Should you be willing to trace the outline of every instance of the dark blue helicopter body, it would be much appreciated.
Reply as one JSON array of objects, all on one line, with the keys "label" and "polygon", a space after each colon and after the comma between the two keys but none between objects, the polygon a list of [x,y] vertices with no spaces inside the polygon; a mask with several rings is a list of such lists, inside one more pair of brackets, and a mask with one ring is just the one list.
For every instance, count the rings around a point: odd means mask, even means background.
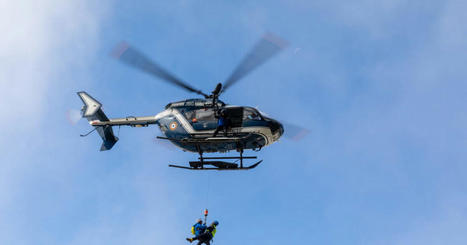
[{"label": "dark blue helicopter body", "polygon": [[[231,150],[248,149],[257,150],[278,140],[283,133],[283,128],[281,124],[275,120],[266,117],[254,108],[248,107],[235,106],[225,105],[222,101],[218,101],[217,107],[213,107],[212,100],[192,99],[173,103],[166,106],[166,110],[156,115],[157,123],[167,139],[184,150],[194,152],[226,152]],[[217,119],[214,114],[220,108],[225,111],[231,124],[228,131],[228,137],[212,137],[213,133],[217,127]]]}]

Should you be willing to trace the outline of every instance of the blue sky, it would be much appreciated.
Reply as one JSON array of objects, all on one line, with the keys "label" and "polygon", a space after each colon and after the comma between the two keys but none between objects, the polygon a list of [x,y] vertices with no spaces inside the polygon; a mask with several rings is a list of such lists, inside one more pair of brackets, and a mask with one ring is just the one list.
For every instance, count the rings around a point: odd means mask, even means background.
[{"label": "blue sky", "polygon": [[[3,93],[0,105],[2,134],[0,140],[0,244],[185,244],[192,223],[208,207],[212,219],[221,221],[214,244],[463,244],[467,243],[466,176],[467,114],[465,110],[467,86],[465,27],[467,3],[458,0],[438,1],[370,0],[340,1],[169,1],[165,2],[143,1],[71,1],[41,0],[43,1],[0,2],[0,29],[4,34],[0,42],[0,88]],[[118,42],[125,40],[185,80],[207,92],[225,78],[265,31],[271,31],[290,41],[289,48],[230,89],[222,99],[228,103],[255,106],[279,119],[311,129],[311,133],[299,142],[283,139],[258,153],[265,162],[252,172],[197,173],[167,168],[168,163],[184,163],[196,157],[154,142],[159,128],[120,128],[120,140],[110,152],[99,152],[100,138],[95,134],[83,139],[78,135],[91,129],[84,119],[73,125],[67,118],[67,111],[82,107],[76,91],[85,90],[104,104],[104,110],[109,117],[157,114],[169,102],[194,96],[130,68],[110,58],[109,53]]]}]

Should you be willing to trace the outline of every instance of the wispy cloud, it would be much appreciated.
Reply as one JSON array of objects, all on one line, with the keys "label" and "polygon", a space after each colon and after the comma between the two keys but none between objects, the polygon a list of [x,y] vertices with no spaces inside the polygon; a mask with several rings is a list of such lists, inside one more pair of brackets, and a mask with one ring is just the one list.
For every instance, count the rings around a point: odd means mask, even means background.
[{"label": "wispy cloud", "polygon": [[[108,6],[105,2],[95,3],[91,1],[65,1],[46,0],[42,1],[0,1],[0,29],[4,34],[0,40],[0,88],[2,95],[0,106],[0,125],[2,132],[0,139],[1,154],[0,175],[0,238],[1,244],[53,244],[56,238],[46,235],[41,235],[41,222],[46,227],[54,218],[49,208],[42,205],[53,204],[53,198],[40,198],[47,194],[47,186],[52,183],[66,184],[60,175],[70,170],[70,165],[53,163],[52,154],[59,158],[66,153],[48,147],[62,140],[57,133],[63,127],[56,122],[64,116],[63,107],[51,102],[55,94],[59,94],[64,87],[71,86],[75,80],[64,80],[68,74],[77,69],[86,70],[86,64],[95,57],[95,53],[98,48],[99,33],[107,15]],[[50,216],[40,216],[41,210]],[[48,173],[43,171],[48,168]],[[36,185],[31,183],[42,183]]]}]

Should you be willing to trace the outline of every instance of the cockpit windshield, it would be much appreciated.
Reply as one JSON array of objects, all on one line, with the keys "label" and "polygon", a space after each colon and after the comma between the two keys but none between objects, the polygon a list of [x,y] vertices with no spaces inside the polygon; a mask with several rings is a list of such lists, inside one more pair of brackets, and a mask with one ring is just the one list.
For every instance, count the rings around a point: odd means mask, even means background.
[{"label": "cockpit windshield", "polygon": [[260,113],[255,109],[253,108],[244,108],[243,115],[243,120],[256,120],[258,121],[263,120]]}]

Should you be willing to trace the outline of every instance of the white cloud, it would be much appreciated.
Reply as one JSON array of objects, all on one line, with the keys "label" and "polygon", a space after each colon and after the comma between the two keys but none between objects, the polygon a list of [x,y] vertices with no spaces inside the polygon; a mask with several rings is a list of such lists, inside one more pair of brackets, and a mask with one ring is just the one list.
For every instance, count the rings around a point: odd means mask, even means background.
[{"label": "white cloud", "polygon": [[[42,1],[0,1],[1,16],[0,29],[3,34],[0,40],[0,70],[0,88],[2,92],[2,103],[0,103],[0,112],[3,118],[8,118],[9,120],[1,120],[0,126],[23,131],[31,128],[35,128],[37,124],[29,120],[39,120],[46,104],[47,89],[53,89],[55,83],[68,81],[57,81],[56,77],[60,74],[71,71],[70,66],[86,63],[85,59],[92,57],[97,48],[97,40],[102,19],[105,14],[105,4],[94,4],[90,1],[67,1],[46,0]],[[73,57],[66,56],[65,49],[73,49]]]},{"label": "white cloud", "polygon": [[[13,220],[23,214],[12,213],[17,202],[22,199],[25,191],[22,186],[27,180],[31,172],[41,169],[30,161],[35,159],[37,154],[46,149],[40,148],[45,138],[53,136],[43,134],[43,121],[49,117],[44,112],[58,106],[49,104],[49,97],[58,92],[56,87],[66,87],[63,83],[71,84],[71,81],[59,81],[59,77],[77,67],[81,67],[94,57],[95,52],[98,48],[100,28],[106,17],[108,8],[106,1],[74,1],[47,0],[37,1],[32,0],[24,1],[16,1],[0,0],[0,31],[3,35],[0,39],[0,90],[2,94],[0,101],[0,125],[2,132],[0,139],[0,244],[18,244],[27,243],[32,238],[24,235],[18,228],[28,220]],[[74,49],[73,52],[64,52],[68,49]]]}]

